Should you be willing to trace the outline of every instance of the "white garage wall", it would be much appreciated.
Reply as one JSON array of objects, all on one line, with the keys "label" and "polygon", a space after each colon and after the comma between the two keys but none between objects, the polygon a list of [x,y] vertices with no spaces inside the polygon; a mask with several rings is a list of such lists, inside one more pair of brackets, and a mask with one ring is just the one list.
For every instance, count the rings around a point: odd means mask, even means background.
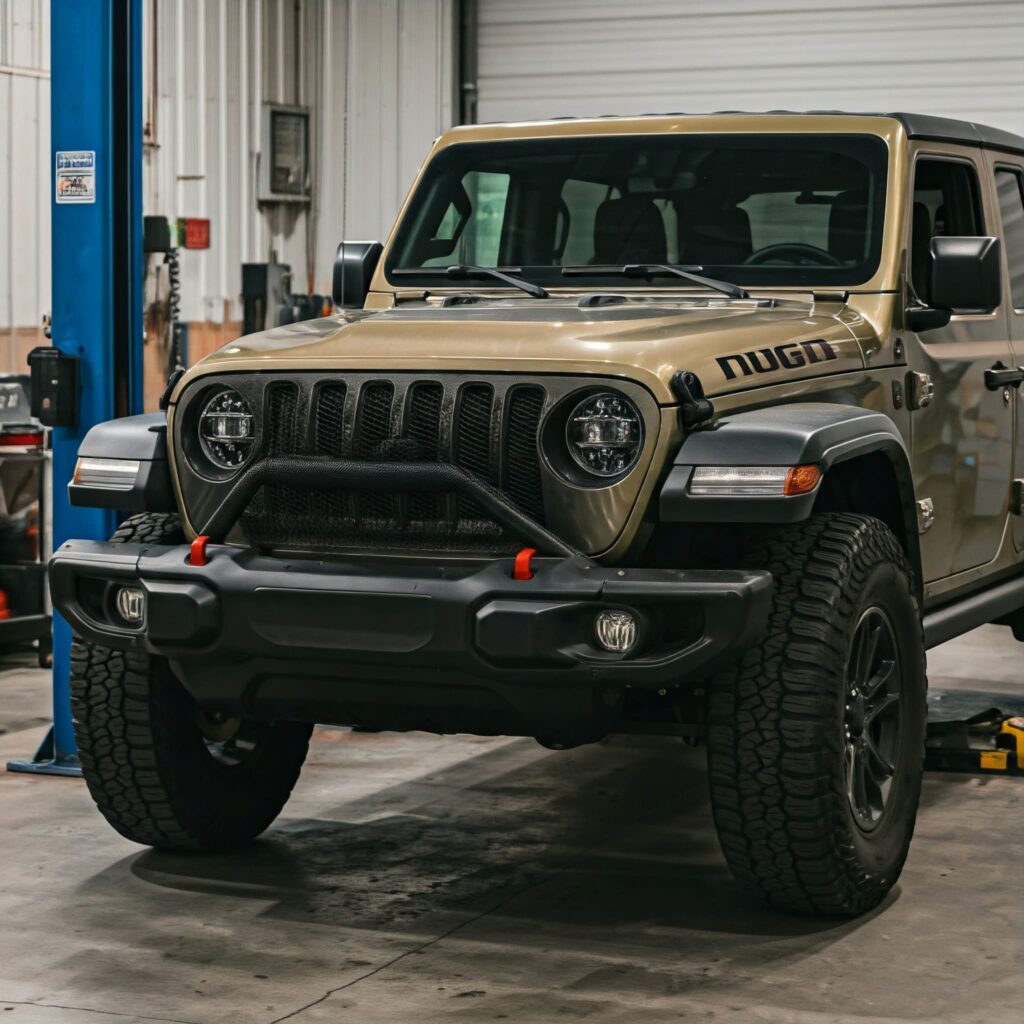
[{"label": "white garage wall", "polygon": [[0,0],[0,336],[11,341],[0,365],[2,371],[25,372],[23,352],[40,340],[40,324],[50,305],[49,104],[49,0]]},{"label": "white garage wall", "polygon": [[778,4],[753,0],[629,0],[479,0],[479,121],[536,119],[557,116],[681,111],[797,109],[903,110],[975,120],[1024,134],[1024,4],[1018,0],[939,2],[935,0],[789,0]]},{"label": "white garage wall", "polygon": [[[380,237],[388,230],[409,183],[434,138],[453,122],[454,0],[144,0],[144,117],[148,124],[144,160],[144,212],[212,219],[212,249],[182,253],[184,319],[217,323],[239,318],[240,263],[267,260],[272,249],[293,268],[297,288],[329,290],[333,253],[341,237]],[[0,343],[0,370],[24,370],[24,351],[42,340],[39,324],[50,305],[49,0],[0,0]],[[312,107],[315,198],[311,207],[258,208],[255,195],[263,101],[295,103]]]},{"label": "white garage wall", "polygon": [[[434,138],[451,123],[454,80],[452,68],[453,0],[148,0],[145,9],[144,113],[151,125],[145,151],[145,213],[211,218],[211,249],[182,252],[182,315],[185,320],[217,323],[238,318],[241,263],[268,260],[271,250],[292,268],[295,290],[329,291],[334,250],[342,237],[379,238],[390,225],[412,177]],[[265,101],[310,106],[314,201],[311,206],[284,204],[259,208],[256,200],[262,114]]]}]

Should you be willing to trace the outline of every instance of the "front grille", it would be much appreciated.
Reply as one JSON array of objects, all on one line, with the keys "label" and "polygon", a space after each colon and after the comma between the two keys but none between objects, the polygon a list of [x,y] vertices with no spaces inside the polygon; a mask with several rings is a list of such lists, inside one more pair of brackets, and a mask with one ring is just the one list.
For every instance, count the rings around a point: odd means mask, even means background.
[{"label": "front grille", "polygon": [[[537,439],[547,397],[543,386],[519,382],[421,379],[403,376],[393,379],[302,380],[268,385],[261,450],[274,456],[310,455],[378,462],[441,461],[454,463],[504,491],[523,512],[543,524],[544,509]],[[324,551],[366,548],[433,551],[506,552],[520,546],[474,501],[462,495],[415,492],[390,493],[367,491],[335,494],[273,485],[265,488],[251,502],[240,522],[247,541],[262,548]]]}]

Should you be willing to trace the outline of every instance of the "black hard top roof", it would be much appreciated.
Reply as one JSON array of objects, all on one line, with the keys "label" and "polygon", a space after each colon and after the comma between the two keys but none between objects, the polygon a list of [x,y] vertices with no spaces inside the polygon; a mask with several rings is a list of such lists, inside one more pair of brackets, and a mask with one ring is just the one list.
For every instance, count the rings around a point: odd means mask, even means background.
[{"label": "black hard top roof", "polygon": [[[786,115],[834,115],[888,117],[900,121],[909,137],[977,146],[1024,155],[1024,137],[1001,129],[973,122],[931,115],[900,112],[874,112],[839,110],[813,110],[805,111],[775,110],[763,111],[721,110],[710,112],[710,116],[735,114],[750,115],[763,114]],[[670,111],[657,114],[644,114],[635,116],[701,116],[692,112]],[[552,120],[589,120],[589,118],[561,117]],[[610,118],[616,118],[624,115],[603,115]]]},{"label": "black hard top roof", "polygon": [[959,143],[1024,154],[1024,137],[996,128],[978,123],[936,116],[906,113],[891,113],[886,115],[895,118],[902,123],[909,137]]}]

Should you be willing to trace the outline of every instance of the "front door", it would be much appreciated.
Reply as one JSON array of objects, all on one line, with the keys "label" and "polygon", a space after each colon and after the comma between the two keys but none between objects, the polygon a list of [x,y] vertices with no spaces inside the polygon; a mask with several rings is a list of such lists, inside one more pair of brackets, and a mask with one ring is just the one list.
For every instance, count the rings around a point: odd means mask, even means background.
[{"label": "front door", "polygon": [[[1005,299],[1002,306],[995,311],[956,313],[946,327],[907,336],[907,357],[911,369],[928,375],[934,387],[934,400],[911,416],[914,474],[918,500],[930,500],[933,519],[920,539],[926,582],[991,562],[999,550],[1008,517],[1013,454],[1013,402],[1006,389],[988,390],[984,371],[998,364],[1012,365]],[[910,239],[910,285],[918,300],[930,305],[928,290],[929,250],[931,238],[937,235],[998,235],[990,188],[982,188],[974,151],[951,146],[920,152],[915,161]]]},{"label": "front door", "polygon": [[[1005,267],[1007,272],[1004,281],[1004,301],[1008,308],[1011,344],[1014,357],[1012,366],[1024,368],[1024,159],[1017,157],[1003,159],[1001,155],[995,162],[995,177],[1003,231]],[[1015,456],[1013,472],[1020,490],[1024,490],[1024,384],[1015,388]],[[1018,506],[1013,517],[1013,529],[1015,548],[1024,552],[1024,508]],[[1018,499],[1024,504],[1024,494]]]}]

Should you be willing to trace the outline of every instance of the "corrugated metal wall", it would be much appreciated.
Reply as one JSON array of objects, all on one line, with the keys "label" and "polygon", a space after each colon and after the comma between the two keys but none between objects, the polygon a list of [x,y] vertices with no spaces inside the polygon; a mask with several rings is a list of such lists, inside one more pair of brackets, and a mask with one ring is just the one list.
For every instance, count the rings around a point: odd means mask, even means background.
[{"label": "corrugated metal wall", "polygon": [[978,0],[955,3],[932,0],[793,0],[777,5],[754,0],[630,0],[480,0],[479,117],[481,121],[664,111],[803,109],[905,110],[977,120],[1024,134],[1024,4],[1017,0]]},{"label": "corrugated metal wall", "polygon": [[0,356],[0,370],[25,372],[24,352],[39,340],[41,320],[50,307],[49,100],[49,0],[0,0],[0,336],[8,340],[7,351]]},{"label": "corrugated metal wall", "polygon": [[[342,237],[380,237],[390,225],[411,178],[434,138],[451,123],[454,86],[451,57],[454,38],[453,0],[149,0],[146,7],[144,112],[149,122],[145,161],[145,212],[211,218],[211,249],[182,253],[182,313],[184,320],[218,322],[239,318],[240,263],[267,260],[272,250],[291,267],[296,290],[329,291],[334,250]],[[314,197],[310,206],[283,204],[259,208],[256,199],[263,103],[296,104],[311,107],[311,149]]]}]

